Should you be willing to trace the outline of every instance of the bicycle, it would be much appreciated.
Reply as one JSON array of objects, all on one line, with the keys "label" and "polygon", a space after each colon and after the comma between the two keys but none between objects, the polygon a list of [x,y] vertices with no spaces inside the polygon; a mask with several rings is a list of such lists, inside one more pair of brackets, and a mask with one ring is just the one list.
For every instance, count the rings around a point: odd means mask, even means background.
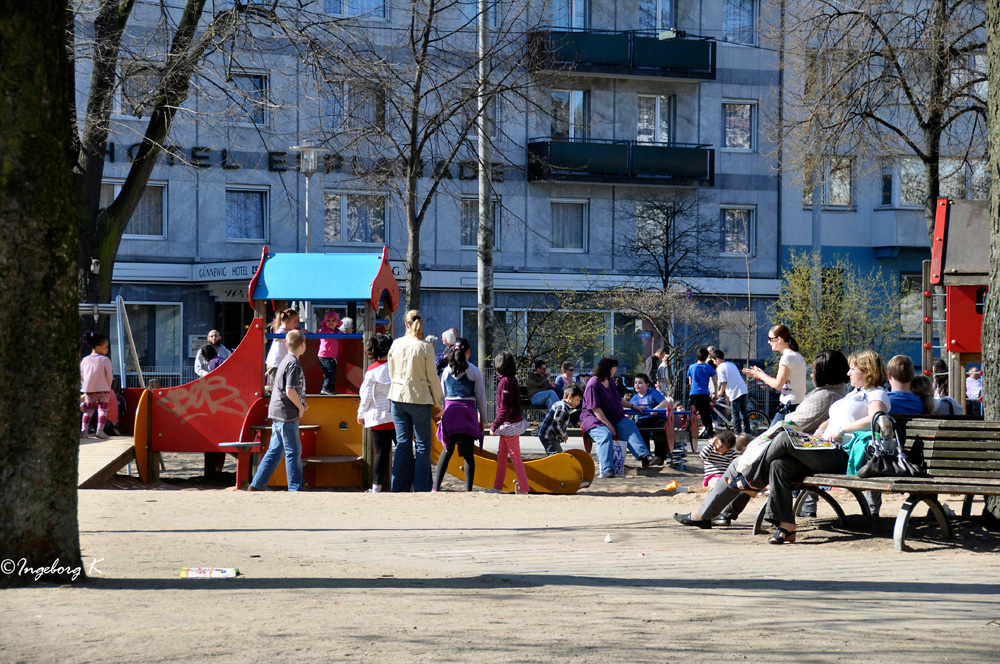
[{"label": "bicycle", "polygon": [[[731,405],[714,400],[711,403],[711,407],[714,417],[715,425],[727,429],[734,429],[734,423],[731,413]],[[752,408],[748,411],[751,429],[749,432],[751,436],[756,437],[768,429],[770,425],[770,420],[764,412],[758,409]],[[731,414],[728,415],[723,411],[727,411]]]}]

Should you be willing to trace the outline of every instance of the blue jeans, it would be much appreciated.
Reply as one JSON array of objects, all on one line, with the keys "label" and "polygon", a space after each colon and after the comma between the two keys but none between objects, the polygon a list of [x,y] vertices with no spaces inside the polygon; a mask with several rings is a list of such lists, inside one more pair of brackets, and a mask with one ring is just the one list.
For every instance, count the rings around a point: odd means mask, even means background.
[{"label": "blue jeans", "polygon": [[540,407],[544,404],[546,410],[550,409],[552,405],[562,399],[552,390],[546,390],[537,393],[531,397],[530,402],[533,406]]},{"label": "blue jeans", "polygon": [[392,492],[426,492],[432,489],[431,458],[432,430],[431,425],[432,406],[428,404],[416,404],[391,401],[391,412],[396,432],[396,446],[392,470],[391,487]]},{"label": "blue jeans", "polygon": [[[649,450],[642,438],[636,424],[627,417],[623,417],[615,426],[616,433],[618,440],[624,440],[636,459],[641,459],[650,454]],[[600,465],[600,472],[611,471],[613,467],[614,454],[613,447],[613,438],[610,430],[602,425],[594,428],[588,432],[595,444]]]},{"label": "blue jeans", "polygon": [[298,491],[302,489],[303,474],[301,460],[301,444],[299,436],[299,420],[285,422],[273,421],[271,439],[269,449],[262,458],[251,484],[254,488],[263,490],[280,461],[281,457],[285,455],[288,491]]},{"label": "blue jeans", "polygon": [[749,396],[745,394],[732,400],[730,405],[732,409],[731,414],[734,432],[738,434],[743,432],[752,433],[751,424],[749,416],[748,404]]}]

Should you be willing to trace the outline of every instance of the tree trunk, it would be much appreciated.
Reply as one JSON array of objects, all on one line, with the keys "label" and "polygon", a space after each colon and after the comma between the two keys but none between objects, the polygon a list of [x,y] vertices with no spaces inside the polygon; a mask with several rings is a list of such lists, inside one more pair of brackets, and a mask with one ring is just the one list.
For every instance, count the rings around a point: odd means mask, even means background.
[{"label": "tree trunk", "polygon": [[[986,20],[989,92],[988,96],[989,121],[988,126],[989,168],[991,176],[990,197],[990,218],[991,222],[989,284],[990,291],[994,294],[1000,293],[1000,182],[997,177],[1000,166],[1000,44],[1000,0],[988,0]],[[1000,378],[997,368],[1000,364],[1000,300],[995,295],[987,298],[982,328],[982,339],[983,395],[985,419],[991,421],[1000,420],[1000,392],[997,388],[997,382]],[[987,497],[984,518],[996,528],[1000,526],[1000,501],[995,497]]]},{"label": "tree trunk", "polygon": [[33,583],[37,575],[21,572],[22,566],[34,568],[40,581],[83,581],[77,516],[78,406],[77,248],[79,220],[71,174],[74,162],[71,114],[74,76],[67,58],[67,0],[37,0],[29,3],[5,3],[5,12],[0,15],[0,274],[0,311],[4,312],[0,343],[0,379],[6,387],[0,393],[0,560],[15,560],[15,571],[4,568],[0,577],[3,586]]},{"label": "tree trunk", "polygon": [[421,285],[420,260],[420,221],[415,211],[416,201],[416,193],[415,188],[411,188],[408,183],[406,191],[407,201],[407,226],[409,239],[406,256],[407,273],[406,278],[406,310],[419,309],[420,305]]}]

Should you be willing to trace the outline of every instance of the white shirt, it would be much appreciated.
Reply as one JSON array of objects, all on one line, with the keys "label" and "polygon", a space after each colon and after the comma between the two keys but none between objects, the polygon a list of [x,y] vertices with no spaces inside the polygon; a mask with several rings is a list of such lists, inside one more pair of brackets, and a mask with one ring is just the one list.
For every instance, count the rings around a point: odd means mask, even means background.
[{"label": "white shirt", "polygon": [[726,361],[722,361],[716,368],[718,384],[725,383],[726,387],[725,392],[727,398],[730,402],[748,393],[747,386],[738,369],[733,363]]},{"label": "white shirt", "polygon": [[862,388],[855,388],[844,397],[833,403],[829,410],[829,421],[826,431],[842,430],[855,421],[867,417],[869,412],[869,404],[873,402],[881,402],[885,407],[885,411],[889,410],[889,400],[886,391],[881,388],[866,389]]},{"label": "white shirt", "polygon": [[781,391],[780,402],[784,404],[800,404],[806,395],[806,364],[802,356],[798,352],[787,350],[781,356],[778,367],[787,366],[789,370],[789,376]]}]

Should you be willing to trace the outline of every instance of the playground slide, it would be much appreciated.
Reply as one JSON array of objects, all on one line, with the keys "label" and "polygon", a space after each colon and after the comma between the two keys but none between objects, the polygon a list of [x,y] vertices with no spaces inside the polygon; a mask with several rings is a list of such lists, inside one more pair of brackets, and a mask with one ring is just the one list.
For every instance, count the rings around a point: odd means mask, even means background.
[{"label": "playground slide", "polygon": [[[587,453],[580,450],[572,450],[563,453],[526,461],[524,465],[528,478],[530,491],[536,493],[559,494],[574,494],[582,487],[590,485],[594,478],[595,471],[593,461]],[[492,488],[497,473],[497,458],[495,454],[477,447],[474,485],[483,488]],[[464,468],[465,460],[456,451],[449,463],[448,472],[464,482],[465,477]],[[503,491],[514,491],[515,474],[512,465],[508,463]],[[432,462],[436,465],[438,458],[443,452],[443,446],[435,436],[432,448]]]}]

